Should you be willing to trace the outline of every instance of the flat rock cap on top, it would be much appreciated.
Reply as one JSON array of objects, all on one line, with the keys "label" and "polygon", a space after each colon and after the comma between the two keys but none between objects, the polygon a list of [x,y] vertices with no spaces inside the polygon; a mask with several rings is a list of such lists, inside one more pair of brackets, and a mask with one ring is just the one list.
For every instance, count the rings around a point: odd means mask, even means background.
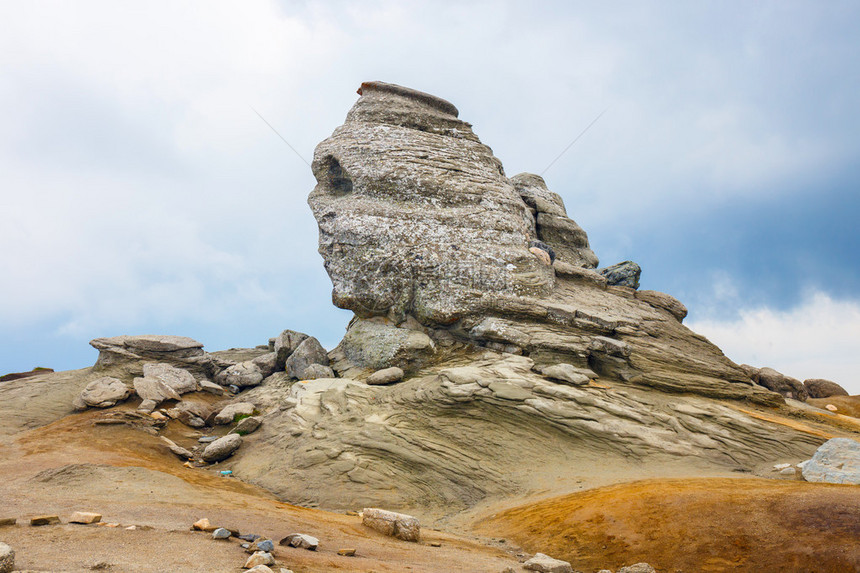
[{"label": "flat rock cap on top", "polygon": [[360,95],[366,95],[374,91],[384,92],[397,95],[423,103],[445,113],[458,117],[459,113],[458,109],[451,103],[434,95],[394,84],[377,81],[371,81],[369,82],[363,82],[356,92]]},{"label": "flat rock cap on top", "polygon": [[135,336],[127,335],[105,338],[98,338],[91,341],[90,345],[100,350],[113,347],[120,347],[146,351],[167,352],[187,349],[202,348],[203,344],[189,337],[168,335],[139,335]]}]

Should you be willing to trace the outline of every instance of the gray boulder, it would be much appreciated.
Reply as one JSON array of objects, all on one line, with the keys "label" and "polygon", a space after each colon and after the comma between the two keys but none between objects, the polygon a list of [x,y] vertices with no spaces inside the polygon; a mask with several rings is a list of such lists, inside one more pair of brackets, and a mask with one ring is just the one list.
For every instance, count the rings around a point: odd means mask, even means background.
[{"label": "gray boulder", "polygon": [[233,454],[242,444],[242,437],[236,433],[231,433],[209,444],[204,450],[201,457],[206,462],[212,463],[224,460]]},{"label": "gray boulder", "polygon": [[131,390],[120,380],[112,377],[104,377],[91,381],[80,394],[80,401],[86,406],[104,408],[110,407],[124,400],[131,394]]},{"label": "gray boulder", "polygon": [[639,288],[639,281],[641,273],[641,267],[636,263],[632,261],[626,261],[607,267],[598,270],[598,272],[606,278],[608,286],[622,286],[637,289]]},{"label": "gray boulder", "polygon": [[807,391],[809,398],[826,398],[834,396],[849,396],[849,393],[837,383],[823,379],[809,379],[802,382]]},{"label": "gray boulder", "polygon": [[251,387],[259,385],[264,378],[263,373],[259,366],[252,360],[235,364],[216,374],[215,381],[222,386],[229,386],[234,385],[240,388]]},{"label": "gray boulder", "polygon": [[209,408],[203,404],[184,400],[180,402],[173,408],[167,411],[168,415],[172,418],[177,420],[188,426],[196,428],[203,428],[206,424],[205,420],[210,416],[211,412]]},{"label": "gray boulder", "polygon": [[253,359],[252,363],[256,365],[260,370],[264,378],[269,376],[277,370],[277,352],[270,352]]},{"label": "gray boulder", "polygon": [[15,570],[15,552],[10,546],[4,543],[0,542],[0,573],[9,573]]},{"label": "gray boulder", "polygon": [[527,570],[536,571],[546,573],[575,573],[569,562],[556,559],[541,553],[537,553],[523,564],[523,568]]},{"label": "gray boulder", "polygon": [[326,351],[315,337],[308,337],[299,344],[286,361],[285,366],[286,372],[292,378],[303,380],[305,371],[311,364],[319,364],[324,366],[328,366],[329,362],[328,356]]},{"label": "gray boulder", "polygon": [[393,367],[397,367],[410,374],[428,362],[436,352],[435,344],[429,336],[420,331],[397,327],[380,319],[372,320],[357,320],[352,323],[335,353],[343,355],[347,363],[357,368],[377,370]]},{"label": "gray boulder", "polygon": [[197,383],[193,375],[185,369],[180,369],[165,363],[146,363],[143,367],[144,377],[157,378],[176,391],[180,395],[185,393],[197,391],[198,387]]},{"label": "gray boulder", "polygon": [[309,337],[308,335],[300,332],[289,330],[285,330],[273,340],[272,346],[276,356],[275,359],[277,370],[284,370],[286,361],[289,357],[303,341]]},{"label": "gray boulder", "polygon": [[90,345],[99,350],[99,356],[94,366],[96,370],[121,366],[131,363],[148,362],[167,363],[186,368],[205,374],[212,366],[211,357],[203,351],[203,344],[188,337],[164,335],[141,335],[135,336],[124,335],[108,338],[98,338],[91,341]]},{"label": "gray boulder", "polygon": [[832,438],[819,447],[811,459],[802,465],[802,476],[806,481],[813,482],[860,485],[860,442],[847,438]]}]

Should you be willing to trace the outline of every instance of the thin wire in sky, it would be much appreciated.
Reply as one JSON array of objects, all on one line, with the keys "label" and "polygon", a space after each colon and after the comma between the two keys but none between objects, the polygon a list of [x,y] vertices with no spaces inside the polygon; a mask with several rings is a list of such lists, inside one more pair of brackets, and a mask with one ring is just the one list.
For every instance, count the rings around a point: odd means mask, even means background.
[{"label": "thin wire in sky", "polygon": [[554,159],[550,163],[540,174],[542,177],[546,171],[572,147],[608,110],[608,108],[606,108],[589,124],[583,130],[558,156]]},{"label": "thin wire in sky", "polygon": [[311,167],[310,163],[306,160],[302,156],[277,130],[255,109],[251,106],[249,106],[260,118],[267,125],[274,131],[279,138],[283,140],[290,149],[309,167]]}]

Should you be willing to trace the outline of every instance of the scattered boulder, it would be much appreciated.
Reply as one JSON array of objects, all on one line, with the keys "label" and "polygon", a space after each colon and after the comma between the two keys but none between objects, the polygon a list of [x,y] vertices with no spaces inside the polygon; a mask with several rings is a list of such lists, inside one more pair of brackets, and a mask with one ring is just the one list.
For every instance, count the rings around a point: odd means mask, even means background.
[{"label": "scattered boulder", "polygon": [[166,400],[181,400],[179,393],[159,378],[151,377],[139,377],[134,379],[133,385],[136,393],[143,400],[150,400],[157,404]]},{"label": "scattered boulder", "polygon": [[238,402],[225,406],[214,418],[214,423],[218,425],[224,425],[233,423],[237,416],[244,417],[252,416],[255,411],[255,404],[248,402]]},{"label": "scattered boulder", "polygon": [[304,370],[303,377],[304,380],[312,380],[326,378],[335,378],[335,373],[331,367],[320,364],[311,364]]},{"label": "scattered boulder", "polygon": [[12,526],[16,525],[17,521],[17,518],[13,518],[11,517],[9,518],[0,518],[0,527],[8,526]]},{"label": "scattered boulder", "polygon": [[357,550],[354,548],[342,548],[337,550],[337,554],[341,556],[355,556]]},{"label": "scattered boulder", "polygon": [[185,369],[178,368],[165,363],[147,363],[143,365],[144,377],[157,378],[176,391],[180,395],[185,393],[197,391],[198,385],[193,375]]},{"label": "scattered boulder", "polygon": [[279,546],[288,546],[315,551],[319,545],[319,540],[312,536],[306,534],[294,533],[285,537],[279,541]]},{"label": "scattered boulder", "polygon": [[290,330],[285,330],[274,339],[272,347],[275,353],[276,370],[285,370],[286,361],[289,357],[305,339],[310,337],[306,334]]},{"label": "scattered boulder", "polygon": [[252,553],[257,551],[270,553],[274,551],[274,544],[272,540],[268,539],[261,539],[259,540],[254,540],[249,548],[249,552]]},{"label": "scattered boulder", "polygon": [[[542,367],[539,371],[545,376],[552,379],[562,381],[574,385],[587,385],[591,379],[598,377],[594,373],[586,369],[577,368],[570,364],[563,363]],[[586,372],[591,372],[592,375],[586,374]]]},{"label": "scattered boulder", "polygon": [[644,562],[640,562],[629,566],[621,567],[616,573],[656,573],[656,569],[649,564]]},{"label": "scattered boulder", "polygon": [[805,386],[799,381],[793,378],[786,376],[772,368],[766,367],[758,370],[753,376],[753,381],[762,386],[770,390],[778,393],[788,398],[804,401],[809,397]]},{"label": "scattered boulder", "polygon": [[10,546],[4,543],[0,542],[0,573],[10,573],[15,570],[15,552]]},{"label": "scattered boulder", "polygon": [[633,261],[625,261],[614,265],[600,269],[597,271],[606,278],[608,286],[622,286],[634,289],[638,289],[641,272],[641,267]]},{"label": "scattered boulder", "polygon": [[141,401],[140,405],[138,407],[138,411],[146,413],[152,413],[159,404],[154,400],[146,399]]},{"label": "scattered boulder", "polygon": [[86,524],[91,524],[96,523],[101,521],[102,515],[97,513],[87,512],[74,512],[71,516],[68,521],[69,523]]},{"label": "scattered boulder", "polygon": [[802,464],[802,476],[806,481],[841,484],[851,484],[860,485],[860,442],[847,438],[832,438],[819,447],[811,459]]},{"label": "scattered boulder", "polygon": [[275,564],[275,560],[272,554],[264,551],[257,551],[247,559],[243,567],[246,569],[250,569],[260,565],[266,565],[266,566]]},{"label": "scattered boulder", "polygon": [[834,396],[849,396],[849,394],[843,387],[836,383],[825,379],[808,379],[803,382],[803,385],[807,391],[809,398],[826,398]]},{"label": "scattered boulder", "polygon": [[305,371],[311,364],[319,364],[325,366],[329,364],[328,354],[316,338],[312,337],[308,337],[299,344],[286,361],[285,368],[288,375],[292,378],[301,380],[305,379]]},{"label": "scattered boulder", "polygon": [[252,387],[260,384],[264,378],[263,372],[258,364],[252,360],[235,364],[220,372],[215,377],[215,381],[222,386],[229,386],[234,385],[240,388]]},{"label": "scattered boulder", "polygon": [[262,419],[259,417],[252,416],[240,420],[232,432],[240,435],[244,435],[252,433],[260,427],[262,423]]},{"label": "scattered boulder", "polygon": [[232,455],[242,444],[242,438],[239,434],[232,433],[216,440],[208,445],[204,450],[201,456],[204,462],[212,463],[220,461],[225,459]]},{"label": "scattered boulder", "polygon": [[277,370],[277,353],[273,352],[269,352],[253,359],[250,361],[259,368],[264,378],[269,376]]},{"label": "scattered boulder", "polygon": [[407,541],[416,542],[420,540],[420,524],[418,519],[409,515],[393,512],[377,508],[365,508],[362,512],[362,524],[382,533],[386,535],[398,538]]},{"label": "scattered boulder", "polygon": [[108,377],[102,377],[90,382],[80,394],[80,399],[85,406],[103,408],[111,407],[124,400],[131,394],[131,390],[123,382],[116,378]]},{"label": "scattered boulder", "polygon": [[547,573],[575,573],[570,563],[565,561],[560,560],[541,553],[537,553],[523,564],[523,568],[527,570],[536,571]]},{"label": "scattered boulder", "polygon": [[404,376],[404,371],[400,368],[396,366],[376,371],[366,379],[366,383],[370,385],[385,385],[401,381]]}]

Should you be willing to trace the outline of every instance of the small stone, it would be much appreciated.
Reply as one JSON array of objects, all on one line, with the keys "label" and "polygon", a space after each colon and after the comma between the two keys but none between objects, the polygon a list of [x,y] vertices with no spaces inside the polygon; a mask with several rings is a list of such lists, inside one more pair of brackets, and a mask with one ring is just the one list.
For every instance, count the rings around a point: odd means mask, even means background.
[{"label": "small stone", "polygon": [[791,465],[790,463],[781,463],[773,466],[773,471],[781,471],[792,466]]},{"label": "small stone", "polygon": [[268,539],[258,541],[254,544],[257,550],[260,551],[270,553],[274,550],[274,545],[273,540]]},{"label": "small stone", "polygon": [[793,476],[797,475],[796,474],[796,469],[792,467],[786,467],[779,471],[780,475]]},{"label": "small stone", "polygon": [[523,568],[527,570],[537,571],[545,573],[573,573],[573,569],[569,562],[556,559],[538,552],[535,556],[528,560],[523,564]]},{"label": "small stone", "polygon": [[202,518],[194,523],[192,526],[192,530],[195,530],[207,532],[211,532],[215,531],[218,527],[213,526],[207,518]]},{"label": "small stone", "polygon": [[355,556],[356,552],[356,548],[344,548],[339,550],[338,549],[337,554],[343,556]]},{"label": "small stone", "polygon": [[212,533],[213,539],[226,539],[230,537],[232,533],[228,529],[222,528],[216,528]]},{"label": "small stone", "polygon": [[37,516],[30,519],[30,526],[42,526],[46,525],[59,524],[60,520],[58,516],[54,515],[45,515],[41,516]]},{"label": "small stone", "polygon": [[160,436],[160,438],[171,452],[179,457],[187,460],[194,459],[194,454],[185,448],[178,445],[164,436]]},{"label": "small stone", "polygon": [[133,531],[137,529],[137,526],[133,525],[126,527],[125,530],[132,531]]},{"label": "small stone", "polygon": [[244,534],[237,537],[245,541],[253,542],[260,538],[260,535],[254,534]]},{"label": "small stone", "polygon": [[319,540],[312,536],[306,534],[294,533],[285,537],[279,541],[279,545],[284,546],[290,546],[315,551],[319,544]]},{"label": "small stone", "polygon": [[828,410],[834,412],[835,412],[839,409],[834,405],[832,404],[828,404],[824,407]]},{"label": "small stone", "polygon": [[215,441],[220,438],[217,436],[203,436],[199,438],[198,437],[198,442],[201,443],[206,444],[211,443]]},{"label": "small stone", "polygon": [[149,414],[153,419],[158,420],[167,420],[167,416],[166,416],[160,412],[152,412]]},{"label": "small stone", "polygon": [[87,406],[104,408],[113,406],[117,403],[124,400],[131,394],[131,390],[120,380],[112,377],[102,377],[89,383],[85,388],[80,395],[80,400]]},{"label": "small stone", "polygon": [[87,512],[74,512],[68,521],[69,523],[86,524],[90,524],[100,522],[102,518],[102,514]]},{"label": "small stone", "polygon": [[246,569],[250,569],[259,565],[274,565],[275,560],[271,553],[261,551],[257,551],[247,559],[243,567]]},{"label": "small stone", "polygon": [[146,413],[151,413],[156,408],[158,404],[156,401],[148,399],[144,399],[140,404],[137,409],[138,411]]},{"label": "small stone", "polygon": [[16,525],[18,519],[14,518],[0,518],[0,527],[5,526],[12,526]]},{"label": "small stone", "polygon": [[383,385],[401,381],[404,376],[404,371],[398,367],[390,367],[375,372],[366,379],[366,383],[370,385]]},{"label": "small stone", "polygon": [[529,251],[533,254],[542,262],[546,265],[552,265],[552,259],[547,251],[544,250],[537,247],[530,247]]},{"label": "small stone", "polygon": [[435,541],[436,542],[431,542],[430,541],[429,546],[434,547],[440,547],[442,546],[441,542]]},{"label": "small stone", "polygon": [[0,573],[11,573],[15,568],[15,553],[10,546],[4,543],[0,542]]}]

